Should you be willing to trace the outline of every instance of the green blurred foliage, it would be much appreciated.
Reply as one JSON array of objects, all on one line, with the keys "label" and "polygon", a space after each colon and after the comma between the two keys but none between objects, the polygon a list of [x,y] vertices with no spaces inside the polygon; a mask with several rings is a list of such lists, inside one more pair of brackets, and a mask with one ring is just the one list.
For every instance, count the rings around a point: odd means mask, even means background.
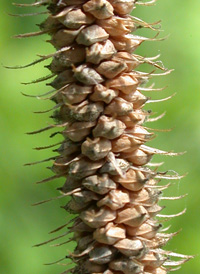
[{"label": "green blurred foliage", "polygon": [[[66,202],[59,200],[36,207],[30,207],[33,203],[57,195],[55,188],[62,185],[63,180],[57,180],[50,183],[39,185],[33,183],[53,174],[45,167],[49,164],[43,164],[24,168],[23,163],[45,159],[52,156],[52,151],[35,151],[30,148],[56,143],[60,138],[49,139],[49,132],[27,137],[25,133],[45,126],[51,122],[46,114],[37,115],[31,112],[47,109],[54,105],[50,102],[22,96],[20,92],[31,94],[40,94],[50,89],[43,83],[32,85],[21,85],[20,82],[26,82],[50,74],[41,64],[24,70],[8,70],[1,66],[0,121],[1,132],[0,137],[1,162],[0,166],[1,186],[1,211],[0,215],[1,223],[0,254],[1,260],[0,273],[5,274],[61,273],[63,267],[57,265],[49,266],[42,266],[46,262],[51,262],[63,257],[73,246],[69,244],[58,248],[47,246],[36,248],[31,247],[35,244],[51,237],[46,233],[66,222],[70,217],[65,210],[58,208]],[[184,0],[172,0],[164,1],[160,0],[155,7],[138,7],[132,14],[148,22],[162,21],[162,31],[159,37],[170,35],[165,42],[145,42],[136,53],[146,56],[161,54],[161,59],[166,67],[176,69],[170,75],[163,77],[155,77],[156,87],[169,86],[162,92],[153,92],[149,94],[153,99],[166,97],[176,92],[176,96],[169,101],[148,105],[157,114],[167,111],[166,116],[161,120],[147,126],[160,129],[173,128],[172,132],[158,132],[158,137],[149,144],[163,150],[188,151],[185,155],[177,157],[155,157],[155,161],[164,159],[165,163],[161,170],[175,170],[180,174],[190,173],[179,182],[173,183],[170,189],[165,192],[166,196],[174,196],[188,193],[187,197],[180,201],[161,202],[166,205],[165,213],[171,214],[179,212],[186,207],[187,211],[185,215],[172,219],[167,223],[172,225],[170,231],[176,231],[182,228],[182,232],[168,244],[167,248],[179,253],[199,255],[200,249],[200,242],[199,195],[200,187],[198,187],[200,154],[199,144],[200,136],[200,109],[199,105],[200,99],[200,53],[199,49],[200,37],[200,23],[199,16],[200,4],[199,0],[190,1]],[[12,6],[12,0],[0,1],[1,18],[0,23],[0,56],[1,64],[9,66],[25,64],[37,59],[36,54],[47,54],[54,51],[52,47],[44,41],[49,39],[45,36],[26,39],[11,39],[12,35],[39,30],[36,25],[42,21],[44,16],[25,17],[19,18],[8,16],[9,13],[37,12],[38,8],[26,8],[22,9]],[[198,257],[183,266],[176,274],[200,273],[199,257]],[[149,30],[141,30],[137,33],[151,37],[156,34]]]}]

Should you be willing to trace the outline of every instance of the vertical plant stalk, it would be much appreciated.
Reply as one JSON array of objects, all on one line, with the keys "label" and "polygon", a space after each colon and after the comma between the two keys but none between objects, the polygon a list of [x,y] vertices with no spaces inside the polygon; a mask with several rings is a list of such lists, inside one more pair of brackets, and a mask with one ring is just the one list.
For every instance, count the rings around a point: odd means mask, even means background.
[{"label": "vertical plant stalk", "polygon": [[[175,173],[169,176],[167,172],[158,172],[157,170],[161,163],[152,163],[151,159],[154,154],[173,156],[179,154],[165,151],[147,146],[146,142],[154,138],[153,130],[146,127],[146,123],[156,121],[164,116],[151,117],[152,113],[143,109],[144,105],[154,101],[142,93],[157,90],[148,85],[148,80],[154,76],[165,75],[169,73],[157,60],[158,56],[151,58],[142,57],[133,52],[145,41],[157,41],[157,35],[153,38],[146,38],[131,33],[142,27],[159,32],[159,22],[149,24],[129,14],[139,5],[148,6],[157,1],[117,0],[43,0],[31,4],[15,4],[21,7],[34,7],[47,6],[48,18],[40,25],[40,32],[18,35],[19,38],[36,36],[46,33],[51,37],[49,41],[54,47],[56,51],[24,67],[34,65],[52,57],[52,61],[48,67],[52,74],[32,82],[35,83],[55,77],[49,85],[54,89],[47,98],[43,95],[37,97],[54,101],[56,105],[52,108],[55,124],[30,133],[35,134],[54,128],[62,134],[63,138],[60,147],[56,149],[59,155],[43,161],[54,160],[52,170],[56,175],[38,182],[43,183],[61,177],[65,177],[65,183],[60,190],[61,196],[36,203],[40,204],[56,199],[64,198],[70,196],[70,201],[63,207],[69,212],[78,215],[74,219],[53,231],[55,233],[61,230],[65,230],[62,234],[36,246],[39,246],[70,235],[70,240],[64,240],[57,245],[64,245],[71,240],[76,241],[77,245],[73,253],[69,254],[64,258],[76,263],[75,267],[68,269],[63,273],[86,274],[92,273],[101,274],[163,274],[176,270],[191,257],[161,249],[178,232],[172,233],[167,232],[168,228],[162,228],[161,222],[182,215],[185,211],[171,215],[163,215],[159,212],[164,208],[158,205],[160,200],[175,200],[185,197],[162,197],[162,191],[168,188],[170,184],[159,185],[160,180],[174,180],[182,178]],[[149,73],[145,73],[138,70],[138,66],[145,63],[153,67]],[[36,148],[37,150],[55,147],[53,146]],[[160,69],[161,73],[154,73],[156,69]],[[157,101],[165,101],[170,97]]]}]

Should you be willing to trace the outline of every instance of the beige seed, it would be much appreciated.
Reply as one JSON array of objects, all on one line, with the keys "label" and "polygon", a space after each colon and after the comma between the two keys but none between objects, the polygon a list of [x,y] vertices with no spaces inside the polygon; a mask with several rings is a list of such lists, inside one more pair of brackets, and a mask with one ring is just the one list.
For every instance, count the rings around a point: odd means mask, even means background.
[{"label": "beige seed", "polygon": [[83,8],[86,13],[87,12],[91,13],[92,15],[98,19],[105,19],[111,17],[113,14],[113,10],[114,10],[112,6],[108,1],[104,0],[91,0],[87,2],[83,5]]},{"label": "beige seed", "polygon": [[80,238],[77,243],[77,249],[80,250],[85,250],[88,246],[89,245],[92,243],[93,239],[91,234],[88,234],[90,235],[80,237]]},{"label": "beige seed", "polygon": [[107,162],[103,165],[99,171],[101,173],[107,173],[111,175],[115,175],[119,174],[119,170],[123,173],[127,171],[129,169],[130,165],[131,164],[127,161],[123,159],[118,158],[116,159],[115,160],[115,164],[112,163],[114,162]]},{"label": "beige seed", "polygon": [[71,83],[75,81],[72,70],[68,69],[69,70],[66,70],[60,73],[50,84],[50,85],[56,89],[59,89],[65,86],[66,85]]},{"label": "beige seed", "polygon": [[88,94],[92,93],[92,87],[90,86],[83,86],[73,83],[69,85],[60,92],[62,97],[62,99],[65,103],[74,104],[79,103],[84,100],[87,96]]},{"label": "beige seed", "polygon": [[77,30],[62,29],[57,31],[52,37],[52,39],[50,41],[52,45],[56,48],[60,48],[68,46],[70,46],[75,40],[80,31],[81,31],[82,27]]},{"label": "beige seed", "polygon": [[127,129],[126,132],[127,134],[131,134],[135,136],[136,137],[140,138],[144,140],[146,139],[147,140],[151,138],[153,134],[154,133],[150,133],[145,129],[143,129],[145,128],[139,125],[136,125],[135,127],[131,129]]},{"label": "beige seed", "polygon": [[119,92],[117,90],[109,89],[104,86],[100,84],[96,85],[95,84],[94,91],[90,96],[89,98],[93,101],[97,102],[98,101],[102,101],[106,103],[107,104],[108,104],[116,97],[117,97]]},{"label": "beige seed", "polygon": [[109,79],[111,79],[115,77],[120,74],[127,69],[127,67],[125,63],[112,61],[104,61],[106,62],[102,62],[97,68],[97,72]]},{"label": "beige seed", "polygon": [[127,33],[129,33],[135,30],[135,25],[133,21],[130,17],[126,17],[112,16],[112,17],[106,20],[98,20],[97,23],[103,28],[104,28],[107,33],[111,36],[122,36]]},{"label": "beige seed", "polygon": [[129,196],[129,192],[127,190],[123,190],[115,189],[117,190],[112,190],[102,199],[97,202],[97,206],[101,207],[102,206],[106,206],[112,209],[113,210],[117,210],[121,208],[126,205],[126,204],[130,202]]},{"label": "beige seed", "polygon": [[91,227],[94,228],[98,228],[104,226],[109,222],[114,220],[116,217],[116,212],[109,209],[110,208],[104,207],[100,208],[100,209],[96,207],[90,207],[90,208],[82,212],[81,211],[80,217],[83,221],[85,223]]},{"label": "beige seed", "polygon": [[108,115],[112,115],[121,116],[128,115],[131,111],[132,113],[133,108],[132,104],[125,100],[119,97],[117,98],[116,98],[105,108],[104,113],[104,114]]},{"label": "beige seed", "polygon": [[93,136],[96,137],[102,137],[110,139],[114,139],[118,137],[123,133],[125,128],[126,128],[125,124],[118,120],[111,117],[109,117],[102,115],[99,119],[97,124],[95,128],[93,130]]},{"label": "beige seed", "polygon": [[144,188],[143,189],[137,192],[134,192],[130,193],[130,203],[139,202],[143,203],[148,206],[149,204],[149,206],[153,205],[153,204],[158,202],[159,199],[159,195],[163,192],[160,191],[154,190],[149,191],[151,190]]},{"label": "beige seed", "polygon": [[127,206],[125,208],[121,209],[117,212],[117,217],[115,221],[116,223],[120,224],[122,223],[128,225],[132,227],[137,227],[141,225],[143,223],[149,218],[148,213],[148,211],[142,206],[137,206],[133,207]]},{"label": "beige seed", "polygon": [[95,64],[99,64],[102,60],[106,60],[112,57],[116,52],[116,50],[113,44],[110,40],[107,39],[107,40],[100,43],[96,43],[91,46],[90,47],[86,49],[86,61]]},{"label": "beige seed", "polygon": [[74,77],[80,82],[86,85],[95,85],[100,83],[104,81],[100,74],[98,74],[95,70],[91,68],[86,65],[80,65],[79,67],[75,68],[74,69]]},{"label": "beige seed", "polygon": [[121,75],[120,76],[115,78],[111,80],[107,80],[106,83],[106,85],[108,88],[115,89],[119,90],[126,94],[128,94],[135,91],[139,84],[139,80],[137,78],[133,77],[127,73],[125,73]]},{"label": "beige seed", "polygon": [[[140,124],[144,123],[149,114],[144,111],[139,109],[140,110],[135,110],[131,112],[126,116],[122,116],[118,117],[119,120],[123,122],[126,126],[128,128],[132,128],[136,126],[137,124],[141,125]],[[139,139],[142,140],[142,138]]]},{"label": "beige seed", "polygon": [[111,245],[115,244],[118,240],[125,239],[126,235],[126,231],[125,226],[118,224],[120,225],[113,224],[115,223],[110,222],[104,227],[96,229],[93,234],[94,239],[101,243]]},{"label": "beige seed", "polygon": [[143,273],[144,267],[141,263],[131,258],[129,259],[125,256],[118,259],[113,260],[109,265],[110,268],[116,271],[122,271],[123,274],[139,274]]},{"label": "beige seed", "polygon": [[139,139],[134,137],[134,136],[123,134],[118,138],[112,141],[112,151],[116,153],[117,152],[129,152],[130,149],[131,151],[138,148],[140,145],[144,143],[144,142]]},{"label": "beige seed", "polygon": [[81,142],[80,144],[72,142],[71,140],[66,138],[64,142],[61,145],[56,151],[60,153],[63,157],[70,155],[78,151],[80,151]]},{"label": "beige seed", "polygon": [[147,153],[140,149],[136,149],[135,151],[128,153],[123,153],[122,156],[123,157],[132,163],[137,166],[141,166],[147,164],[151,159],[153,155],[152,153]]},{"label": "beige seed", "polygon": [[106,265],[98,264],[91,262],[87,259],[83,262],[82,263],[83,270],[77,274],[81,273],[80,274],[85,272],[88,273],[86,272],[97,274],[95,273],[100,273],[104,272],[107,268],[107,266]]},{"label": "beige seed", "polygon": [[80,121],[86,121],[84,122],[91,121],[95,121],[103,111],[103,102],[91,103],[87,100],[75,106],[69,106],[70,110],[70,111],[69,115],[74,119]]},{"label": "beige seed", "polygon": [[81,186],[81,181],[75,178],[68,176],[67,177],[67,178],[65,182],[65,183],[62,188],[59,189],[61,192],[66,193],[78,188]]},{"label": "beige seed", "polygon": [[77,64],[81,63],[85,60],[86,54],[85,48],[81,46],[77,45],[73,45],[67,50],[63,52],[58,55],[55,55],[51,64],[50,63],[50,68],[52,72],[59,72],[66,69],[67,68],[71,68],[72,64]]},{"label": "beige seed", "polygon": [[136,91],[128,94],[120,93],[120,96],[126,100],[133,103],[133,105],[134,109],[138,109],[143,106],[148,99],[148,98],[141,93],[137,90]]},{"label": "beige seed", "polygon": [[135,59],[133,55],[127,52],[123,51],[121,52],[119,51],[118,53],[113,56],[112,60],[115,61],[122,62],[126,63],[127,67],[127,70],[126,71],[130,72],[136,68],[136,67],[140,65],[140,60],[139,62],[136,58]]},{"label": "beige seed", "polygon": [[157,268],[161,266],[166,260],[166,258],[165,257],[158,254],[155,254],[151,252],[151,253],[146,254],[141,260],[142,263],[146,266],[148,266],[152,268]]},{"label": "beige seed", "polygon": [[68,172],[70,176],[73,176],[78,179],[81,179],[91,175],[95,174],[98,169],[101,168],[104,163],[104,161],[103,160],[94,162],[89,160],[90,159],[85,158],[81,158],[81,159],[75,162],[72,162],[69,166],[69,170]]},{"label": "beige seed", "polygon": [[148,212],[148,215],[149,213],[150,217],[154,217],[161,211],[166,207],[162,206],[162,207],[156,204],[155,204],[152,206],[147,208]]},{"label": "beige seed", "polygon": [[83,142],[81,148],[82,154],[83,154],[89,158],[89,159],[94,161],[99,160],[105,157],[111,149],[111,143],[109,140],[102,138],[94,138],[93,140],[88,138]]},{"label": "beige seed", "polygon": [[147,182],[147,179],[143,173],[139,171],[134,171],[133,169],[129,169],[126,173],[124,178],[118,175],[113,177],[113,180],[121,185],[125,188],[132,191],[137,191],[143,188],[145,183]]},{"label": "beige seed", "polygon": [[116,183],[109,178],[108,174],[103,174],[100,176],[95,175],[85,178],[82,183],[87,189],[88,189],[95,192],[96,193],[103,195],[107,193],[111,190],[116,189]]},{"label": "beige seed", "polygon": [[127,234],[130,236],[136,237],[139,236],[143,238],[150,239],[154,238],[156,235],[161,226],[160,224],[151,225],[147,223],[143,223],[142,225],[136,228],[131,227],[127,226],[126,227]]},{"label": "beige seed", "polygon": [[75,122],[71,124],[70,125],[67,129],[66,129],[63,131],[63,135],[67,137],[74,142],[78,142],[83,140],[86,136],[88,136],[91,130],[91,128],[95,126],[96,122]]},{"label": "beige seed", "polygon": [[137,48],[144,40],[141,39],[136,36],[130,35],[132,34],[126,34],[128,35],[120,36],[112,36],[110,39],[113,44],[114,44],[115,48],[119,51],[126,51],[130,53],[137,49]]},{"label": "beige seed", "polygon": [[136,1],[134,0],[110,0],[110,1],[114,8],[117,13],[121,15],[125,15],[131,13],[131,12],[134,7]]},{"label": "beige seed", "polygon": [[96,248],[89,252],[90,261],[101,265],[102,263],[103,265],[109,263],[115,256],[117,252],[117,250],[113,247],[112,246],[100,245],[101,246],[96,246],[94,247]]},{"label": "beige seed", "polygon": [[107,39],[108,39],[109,35],[104,29],[97,25],[94,25],[87,27],[82,30],[78,35],[76,40],[78,44],[83,44],[81,45],[89,46],[98,42],[101,42]]},{"label": "beige seed", "polygon": [[133,240],[126,238],[121,240],[120,240],[116,243],[114,245],[122,254],[128,257],[139,257],[145,253],[145,249],[143,244],[141,240]]},{"label": "beige seed", "polygon": [[65,10],[64,10],[55,17],[66,27],[70,29],[77,29],[81,27],[83,25],[88,25],[92,24],[95,20],[95,18],[89,14],[84,13],[81,9],[66,8]]}]

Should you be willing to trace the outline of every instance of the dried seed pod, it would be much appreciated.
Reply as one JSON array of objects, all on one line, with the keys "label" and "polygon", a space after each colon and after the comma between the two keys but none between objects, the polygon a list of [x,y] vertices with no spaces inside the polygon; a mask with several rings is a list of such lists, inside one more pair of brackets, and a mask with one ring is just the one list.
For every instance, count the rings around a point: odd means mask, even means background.
[{"label": "dried seed pod", "polygon": [[128,94],[120,93],[120,97],[121,97],[130,102],[133,104],[133,108],[135,109],[139,109],[140,108],[147,102],[148,98],[142,94],[142,93],[137,90],[136,91]]},{"label": "dried seed pod", "polygon": [[109,117],[102,115],[99,119],[97,124],[96,126],[93,130],[93,136],[96,137],[102,137],[110,139],[114,139],[118,137],[123,133],[125,128],[126,128],[125,124],[118,120],[111,117]]},{"label": "dried seed pod", "polygon": [[143,273],[144,267],[141,263],[131,258],[132,259],[129,259],[125,257],[121,257],[121,258],[113,260],[109,265],[110,268],[116,271],[120,271],[125,274],[138,274]]},{"label": "dried seed pod", "polygon": [[77,105],[73,106],[69,106],[70,112],[69,110],[69,115],[74,119],[78,120],[79,121],[91,122],[96,120],[100,115],[101,112],[103,112],[103,104],[102,102],[94,103],[90,103],[89,101],[85,101]]},{"label": "dried seed pod", "polygon": [[127,34],[123,36],[112,36],[110,39],[113,44],[114,44],[115,48],[119,51],[126,51],[130,53],[137,49],[138,47],[144,40],[141,39],[136,36],[129,34]]},{"label": "dried seed pod", "polygon": [[56,48],[60,48],[72,45],[74,42],[76,38],[80,31],[81,31],[82,27],[77,30],[63,29],[58,30],[52,37],[52,39],[50,41],[52,45]]},{"label": "dried seed pod", "polygon": [[92,87],[90,86],[83,86],[73,83],[71,84],[70,84],[59,92],[56,97],[54,95],[54,97],[57,101],[57,103],[61,103],[62,102],[70,104],[74,104],[82,102],[88,95],[92,93]]},{"label": "dried seed pod", "polygon": [[131,112],[126,116],[122,116],[118,117],[119,119],[120,120],[125,124],[127,128],[132,128],[136,126],[138,124],[142,124],[146,121],[146,117],[150,116],[149,115],[149,113],[144,111],[142,111],[139,109],[140,110],[135,110]]},{"label": "dried seed pod", "polygon": [[127,67],[125,63],[112,61],[104,61],[106,62],[102,62],[97,68],[97,72],[109,79],[111,79],[115,77],[127,69]]},{"label": "dried seed pod", "polygon": [[129,168],[130,166],[129,162],[128,162],[123,159],[121,159],[117,158],[115,162],[115,164],[112,162],[107,162],[103,165],[99,171],[101,173],[107,173],[111,175],[115,175],[119,174],[118,169],[115,167],[118,167],[122,172],[126,172]]},{"label": "dried seed pod", "polygon": [[111,143],[109,140],[102,138],[96,138],[92,140],[88,138],[83,142],[81,147],[82,153],[83,154],[89,158],[91,160],[97,161],[105,157],[111,149]]},{"label": "dried seed pod", "polygon": [[80,217],[84,223],[93,228],[97,228],[105,226],[107,223],[113,221],[116,217],[116,212],[106,207],[99,208],[93,207],[92,207],[84,211],[80,214]]},{"label": "dried seed pod", "polygon": [[116,244],[115,242],[114,247],[118,249],[122,254],[128,257],[140,257],[144,255],[146,250],[145,249],[144,245],[141,240],[133,240],[125,238],[126,239],[119,240]]},{"label": "dried seed pod", "polygon": [[144,188],[137,192],[134,192],[130,193],[130,203],[143,203],[147,206],[150,206],[158,202],[160,196],[162,192],[158,190],[149,190],[148,188]]},{"label": "dried seed pod", "polygon": [[123,93],[128,94],[136,90],[136,89],[139,84],[139,80],[138,79],[131,76],[130,74],[124,73],[124,74],[111,80],[107,80],[106,83],[106,87],[113,89],[116,89],[123,92]]},{"label": "dried seed pod", "polygon": [[95,85],[103,82],[104,81],[103,77],[99,74],[93,69],[85,65],[80,65],[80,66],[74,69],[74,77],[80,82],[86,85]]},{"label": "dried seed pod", "polygon": [[70,125],[67,129],[66,128],[63,132],[64,137],[66,137],[73,141],[74,142],[79,142],[86,138],[85,137],[89,135],[91,131],[91,128],[95,126],[96,122],[75,122],[71,124]]},{"label": "dried seed pod", "polygon": [[94,192],[102,195],[107,193],[111,190],[116,189],[116,183],[109,178],[108,174],[101,174],[103,175],[99,176],[96,175],[85,178],[82,183],[86,188]]},{"label": "dried seed pod", "polygon": [[141,166],[147,164],[151,159],[153,155],[152,153],[147,153],[140,149],[137,149],[132,152],[128,153],[123,153],[122,155],[124,158],[132,163],[137,166]]},{"label": "dried seed pod", "polygon": [[62,188],[57,188],[63,193],[67,193],[76,189],[80,187],[81,187],[81,181],[79,179],[69,176],[67,176],[67,178],[65,182],[65,183]]},{"label": "dried seed pod", "polygon": [[54,56],[52,63],[50,65],[50,70],[57,73],[66,69],[67,68],[71,68],[72,64],[77,64],[81,63],[85,60],[86,56],[86,51],[84,47],[83,46],[75,45],[73,46],[72,46],[67,50],[59,54]]},{"label": "dried seed pod", "polygon": [[143,223],[149,218],[148,211],[142,206],[138,206],[132,207],[126,206],[125,208],[121,209],[117,212],[117,217],[115,221],[116,223],[120,224],[122,223],[128,225],[132,227],[137,227],[141,225]]},{"label": "dried seed pod", "polygon": [[99,64],[102,60],[106,60],[112,57],[116,52],[116,50],[113,44],[110,40],[107,39],[107,40],[100,43],[101,42],[96,43],[92,45],[88,48],[87,47],[86,54],[86,61],[95,64]]},{"label": "dried seed pod", "polygon": [[65,140],[61,145],[56,151],[60,153],[63,157],[70,155],[79,151],[80,151],[81,142],[80,144],[76,143],[75,143],[69,139],[65,139]]},{"label": "dried seed pod", "polygon": [[53,88],[58,89],[59,89],[67,85],[68,84],[73,83],[75,79],[73,75],[73,74],[72,70],[68,69],[69,70],[66,70],[60,73],[50,84]]},{"label": "dried seed pod", "polygon": [[100,84],[96,85],[95,84],[94,91],[91,95],[90,98],[91,100],[96,102],[101,101],[106,102],[104,103],[109,104],[113,99],[117,97],[119,92],[116,90],[109,89],[104,86]]},{"label": "dried seed pod", "polygon": [[107,38],[108,40],[109,35],[104,29],[97,25],[94,25],[87,27],[82,30],[81,30],[76,39],[77,43],[82,45],[89,46],[98,42],[101,42],[106,40]]},{"label": "dried seed pod", "polygon": [[118,37],[127,33],[129,33],[135,30],[135,25],[132,19],[129,17],[112,16],[112,17],[106,20],[98,20],[97,23],[103,28],[104,28],[107,33],[111,36],[118,36]]},{"label": "dried seed pod", "polygon": [[52,16],[48,16],[46,20],[42,22],[39,26],[41,30],[50,33],[48,32],[52,33],[50,32],[54,33],[59,27],[60,29],[60,26],[62,26],[58,20],[54,17]]},{"label": "dried seed pod", "polygon": [[122,134],[119,138],[112,140],[112,151],[116,153],[119,152],[129,152],[130,149],[131,151],[137,149],[140,145],[144,143],[144,141],[143,140],[138,138],[131,135],[126,134]]},{"label": "dried seed pod", "polygon": [[113,177],[113,180],[123,186],[123,187],[132,191],[137,191],[143,188],[148,179],[147,178],[142,172],[138,171],[134,171],[133,169],[129,169],[126,173],[124,178],[118,175]]},{"label": "dried seed pod", "polygon": [[114,10],[112,6],[108,1],[104,0],[91,0],[87,2],[83,5],[83,7],[84,11],[90,13],[95,17],[98,19],[105,19],[111,17],[113,14],[113,10]]},{"label": "dried seed pod", "polygon": [[101,207],[102,206],[106,206],[112,209],[113,210],[117,210],[123,207],[128,203],[130,202],[129,196],[129,192],[127,190],[123,190],[117,189],[116,190],[112,190],[102,199],[101,199],[97,202],[97,206]]},{"label": "dried seed pod", "polygon": [[71,176],[73,176],[78,179],[81,179],[88,176],[95,174],[97,170],[103,166],[104,162],[103,160],[96,162],[91,161],[86,158],[83,158],[81,159],[71,163],[69,166],[69,169],[68,174]]},{"label": "dried seed pod", "polygon": [[[120,52],[120,51],[118,52],[113,56],[112,61],[123,62],[125,63],[127,67],[126,72],[128,71],[128,72],[133,70],[134,69],[138,66],[139,66],[141,62],[131,54],[127,52],[124,51]],[[132,92],[130,95],[133,94]],[[125,97],[124,99],[126,99]]]},{"label": "dried seed pod", "polygon": [[59,13],[56,17],[64,26],[70,29],[78,29],[83,25],[88,25],[92,24],[95,20],[95,18],[89,14],[84,13],[80,8],[73,9],[72,7],[68,7]]},{"label": "dried seed pod", "polygon": [[136,1],[134,0],[110,0],[110,1],[114,8],[115,12],[121,15],[125,15],[131,13],[131,12],[134,7]]},{"label": "dried seed pod", "polygon": [[142,225],[136,228],[130,227],[131,226],[126,226],[126,230],[128,235],[130,236],[137,237],[137,236],[148,239],[151,239],[156,236],[156,235],[158,231],[161,227],[163,225],[157,224],[153,224],[143,223]]},{"label": "dried seed pod", "polygon": [[117,252],[117,251],[114,247],[108,246],[104,245],[106,246],[96,246],[94,247],[96,248],[89,252],[90,261],[99,264],[106,264],[110,262],[115,256]]},{"label": "dried seed pod", "polygon": [[77,242],[77,249],[80,250],[85,250],[88,246],[90,244],[93,242],[93,238],[91,234],[88,234],[90,235],[80,237],[78,241]]},{"label": "dried seed pod", "polygon": [[151,139],[151,138],[153,134],[154,133],[149,133],[145,128],[139,125],[134,126],[136,127],[130,129],[126,129],[126,133],[129,134],[134,135],[134,136],[142,139],[145,140]]},{"label": "dried seed pod", "polygon": [[111,222],[104,227],[96,229],[93,234],[94,239],[99,242],[105,244],[112,245],[116,243],[118,241],[122,239],[125,239],[126,235],[126,230],[125,226],[121,225],[117,225]]},{"label": "dried seed pod", "polygon": [[134,110],[132,104],[127,101],[124,100],[124,99],[117,97],[119,98],[115,98],[106,108],[105,107],[104,114],[108,115],[112,115],[121,116],[127,115]]},{"label": "dried seed pod", "polygon": [[[85,271],[89,271],[89,273],[100,273],[106,270],[107,266],[106,268],[106,265],[99,264],[88,261],[87,261],[83,263],[84,267],[83,271],[84,271],[87,272]],[[76,271],[75,273],[77,273]],[[83,274],[84,272],[82,272]],[[81,274],[81,271],[80,273]]]},{"label": "dried seed pod", "polygon": [[152,268],[157,268],[161,266],[166,260],[166,257],[160,255],[160,254],[149,253],[145,255],[141,260],[142,263],[146,265],[144,266],[150,266]]}]

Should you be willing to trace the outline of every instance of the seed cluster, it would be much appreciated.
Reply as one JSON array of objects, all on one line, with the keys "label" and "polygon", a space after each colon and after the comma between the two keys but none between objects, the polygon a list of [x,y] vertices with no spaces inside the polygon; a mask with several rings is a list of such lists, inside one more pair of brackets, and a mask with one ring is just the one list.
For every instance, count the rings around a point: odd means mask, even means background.
[{"label": "seed cluster", "polygon": [[[146,63],[160,69],[164,75],[169,72],[153,58],[145,58],[133,53],[142,42],[150,40],[157,40],[138,36],[131,33],[141,27],[153,29],[159,28],[158,24],[148,24],[139,19],[129,15],[136,5],[150,5],[156,1],[142,2],[131,0],[43,0],[28,6],[46,6],[51,15],[40,25],[41,32],[24,35],[29,36],[46,33],[51,36],[50,43],[55,47],[56,51],[53,55],[45,56],[32,64],[53,57],[49,68],[55,78],[50,84],[55,90],[51,98],[56,104],[57,109],[51,116],[56,120],[56,124],[32,133],[38,133],[51,127],[60,128],[64,127],[62,134],[64,139],[61,145],[57,150],[60,156],[55,157],[52,169],[56,175],[40,182],[45,182],[52,179],[63,176],[66,180],[63,187],[59,189],[63,197],[70,195],[71,199],[64,207],[67,211],[78,215],[65,233],[39,245],[45,244],[73,232],[71,240],[76,241],[77,245],[74,252],[65,257],[76,263],[75,267],[62,273],[88,274],[164,274],[175,269],[191,257],[160,249],[177,233],[166,233],[156,216],[166,219],[180,215],[185,211],[174,215],[162,215],[158,213],[164,208],[158,205],[159,200],[168,198],[162,196],[162,191],[170,185],[158,186],[159,179],[180,179],[178,175],[168,175],[149,168],[160,166],[149,162],[154,154],[176,155],[176,153],[162,151],[146,146],[146,142],[154,138],[154,133],[142,124],[150,122],[163,117],[150,118],[151,111],[144,111],[143,106],[151,100],[141,92],[155,90],[151,87],[145,87],[148,80],[155,73],[146,73],[134,70],[141,64]],[[65,225],[58,228],[54,232],[64,229]],[[182,198],[182,197],[171,197],[172,200]],[[176,256],[179,260],[171,259]]]}]

